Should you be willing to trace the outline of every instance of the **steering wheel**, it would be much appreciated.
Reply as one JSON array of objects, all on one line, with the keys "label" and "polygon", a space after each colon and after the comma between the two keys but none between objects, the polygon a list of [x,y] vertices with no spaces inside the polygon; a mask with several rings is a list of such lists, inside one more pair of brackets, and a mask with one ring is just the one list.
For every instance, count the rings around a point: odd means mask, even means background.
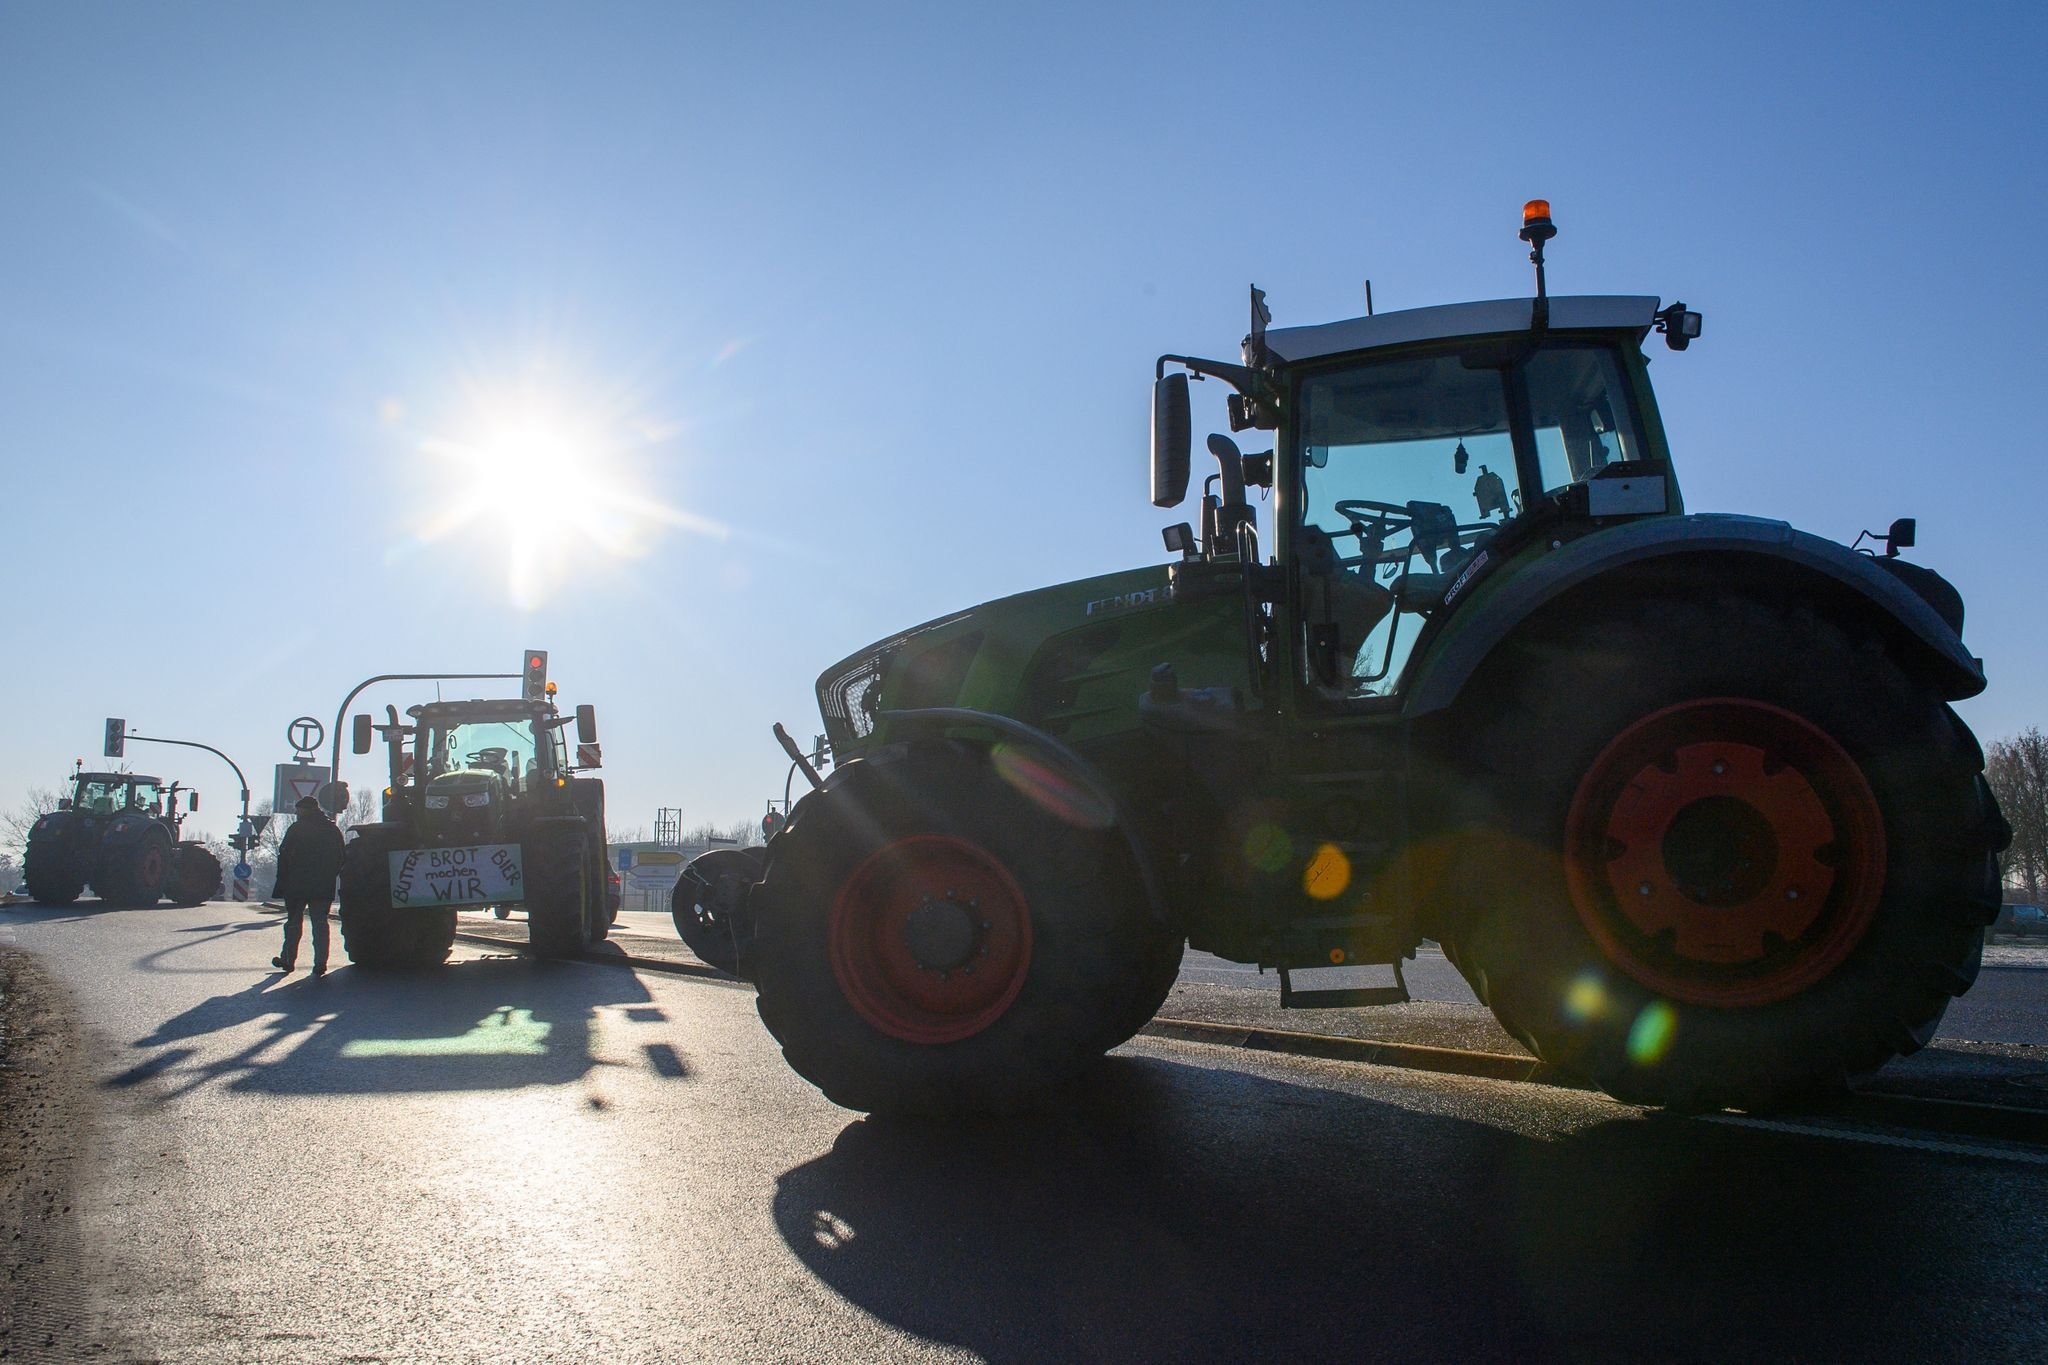
[{"label": "steering wheel", "polygon": [[1383,528],[1383,534],[1407,528],[1410,520],[1409,508],[1404,504],[1397,504],[1368,499],[1343,499],[1333,504],[1333,510],[1361,528],[1368,524],[1376,524]]},{"label": "steering wheel", "polygon": [[468,755],[470,764],[501,772],[505,767],[509,750],[501,747],[487,747]]}]

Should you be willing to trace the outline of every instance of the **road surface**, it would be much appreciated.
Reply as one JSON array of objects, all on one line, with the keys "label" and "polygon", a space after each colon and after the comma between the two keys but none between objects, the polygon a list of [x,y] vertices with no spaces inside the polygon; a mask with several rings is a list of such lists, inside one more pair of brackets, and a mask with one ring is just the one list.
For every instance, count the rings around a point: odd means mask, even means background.
[{"label": "road surface", "polygon": [[835,1108],[783,1066],[743,987],[582,963],[544,964],[463,944],[447,969],[416,975],[272,975],[276,917],[216,903],[186,911],[0,910],[0,951],[24,950],[63,993],[83,1032],[64,1060],[75,1078],[59,1137],[75,1158],[48,1222],[28,1231],[49,1255],[20,1271],[13,1347],[22,1358],[207,1361],[1190,1360],[1278,1357],[2040,1358],[2048,1349],[2039,1267],[2048,1263],[2048,1151],[1844,1125],[1656,1118],[1587,1093],[1143,1039],[1121,1050],[1055,1112],[1011,1123],[939,1127],[866,1118]]}]

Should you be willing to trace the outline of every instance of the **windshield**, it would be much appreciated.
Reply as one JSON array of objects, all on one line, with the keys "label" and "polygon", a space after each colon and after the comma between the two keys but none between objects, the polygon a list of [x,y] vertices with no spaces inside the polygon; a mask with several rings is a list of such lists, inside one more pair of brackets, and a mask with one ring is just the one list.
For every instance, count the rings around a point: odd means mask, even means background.
[{"label": "windshield", "polygon": [[[1310,624],[1326,630],[1307,650],[1309,680],[1333,695],[1383,695],[1393,691],[1420,627],[1457,573],[1504,524],[1611,463],[1644,458],[1621,363],[1612,346],[1556,341],[1515,364],[1495,350],[1485,356],[1457,352],[1395,358],[1316,375],[1304,381],[1301,394],[1302,560],[1317,577],[1308,604]],[[1527,401],[1541,487],[1525,487],[1517,461],[1510,415],[1521,398]]]},{"label": "windshield", "polygon": [[515,792],[526,790],[543,776],[537,762],[537,747],[530,722],[474,722],[436,728],[432,733],[428,761],[428,779],[459,769],[479,769],[494,772],[505,778]]}]

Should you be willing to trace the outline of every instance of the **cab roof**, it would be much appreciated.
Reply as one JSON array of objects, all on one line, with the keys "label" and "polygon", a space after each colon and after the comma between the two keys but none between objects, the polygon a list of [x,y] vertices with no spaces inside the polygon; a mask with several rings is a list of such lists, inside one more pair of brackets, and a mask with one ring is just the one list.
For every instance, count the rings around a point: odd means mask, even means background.
[{"label": "cab roof", "polygon": [[546,717],[547,708],[544,704],[517,699],[486,699],[482,700],[453,701],[419,704],[408,709],[408,714],[426,725],[441,726],[470,723],[508,723],[537,720]]},{"label": "cab roof", "polygon": [[[1264,337],[1266,348],[1285,362],[1299,362],[1358,351],[1455,338],[1522,332],[1532,327],[1532,297],[1451,304],[1385,313],[1317,325],[1266,330]],[[1552,296],[1549,301],[1551,330],[1632,330],[1640,334],[1651,328],[1660,301],[1654,296]]]},{"label": "cab roof", "polygon": [[135,773],[79,772],[76,777],[85,781],[107,783],[125,783],[129,782],[153,784],[159,786],[165,785],[159,778]]}]

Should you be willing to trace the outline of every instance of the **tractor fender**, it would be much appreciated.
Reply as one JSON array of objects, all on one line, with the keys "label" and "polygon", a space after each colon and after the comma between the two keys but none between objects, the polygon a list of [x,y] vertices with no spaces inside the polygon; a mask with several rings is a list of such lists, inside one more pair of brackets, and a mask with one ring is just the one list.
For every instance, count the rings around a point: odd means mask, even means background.
[{"label": "tractor fender", "polygon": [[1426,657],[1404,713],[1418,717],[1448,708],[1496,648],[1533,613],[1602,576],[1666,559],[1712,555],[1729,560],[1791,566],[1801,577],[1823,580],[1860,597],[1896,630],[1911,670],[1924,677],[1948,701],[1974,696],[1987,686],[1981,661],[1971,655],[1941,613],[1897,575],[1885,571],[1876,559],[1779,521],[1729,514],[1694,514],[1632,522],[1556,545],[1549,554],[1520,569],[1448,623],[1445,639]]},{"label": "tractor fender", "polygon": [[[1056,777],[1075,786],[1097,804],[1120,835],[1133,858],[1149,913],[1162,924],[1171,916],[1152,860],[1125,805],[1101,770],[1056,736],[1011,717],[970,708],[937,707],[880,712],[876,720],[905,727],[905,733],[932,732],[961,728],[991,729],[1004,740],[1026,749]],[[866,761],[885,763],[908,755],[908,745],[891,744],[872,753]],[[850,764],[834,770],[834,778],[858,765]]]},{"label": "tractor fender", "polygon": [[32,825],[28,836],[30,840],[44,840],[53,844],[60,843],[74,836],[79,819],[77,812],[70,810],[46,812],[38,817]]}]

